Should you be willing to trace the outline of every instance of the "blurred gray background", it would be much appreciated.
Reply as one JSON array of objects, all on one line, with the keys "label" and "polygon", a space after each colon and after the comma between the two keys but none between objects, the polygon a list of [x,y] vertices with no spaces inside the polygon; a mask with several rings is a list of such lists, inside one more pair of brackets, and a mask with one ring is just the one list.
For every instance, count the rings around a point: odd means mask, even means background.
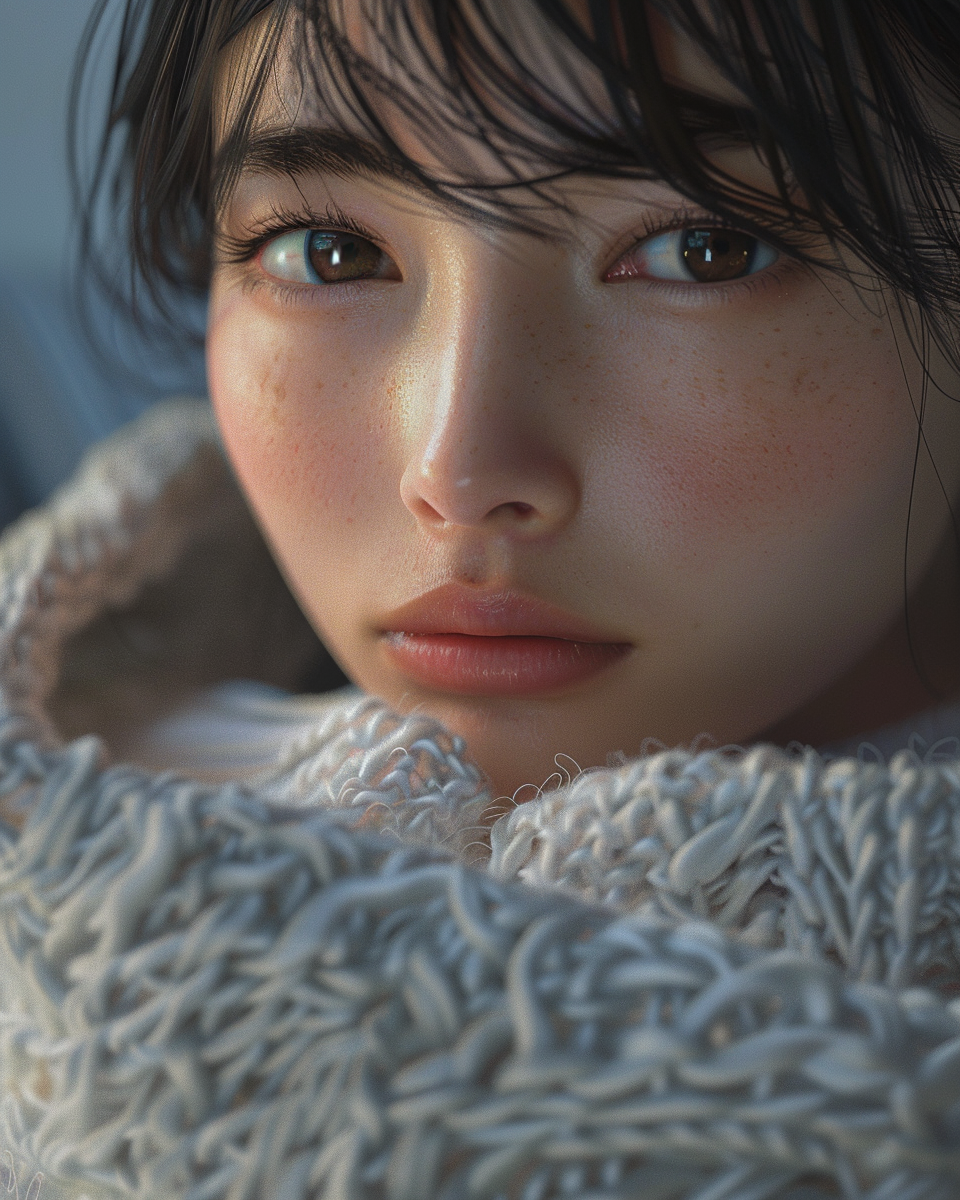
[{"label": "blurred gray background", "polygon": [[[72,311],[70,287],[74,227],[66,157],[67,110],[72,64],[93,0],[0,0],[0,526],[43,498],[69,473],[86,446],[139,412],[162,394],[202,390],[202,365],[198,351],[173,352],[169,346],[148,346],[103,301],[85,300],[87,316],[100,331],[106,362],[93,353]],[[83,113],[83,127],[93,134],[103,108],[110,68],[108,45],[100,57]]]}]

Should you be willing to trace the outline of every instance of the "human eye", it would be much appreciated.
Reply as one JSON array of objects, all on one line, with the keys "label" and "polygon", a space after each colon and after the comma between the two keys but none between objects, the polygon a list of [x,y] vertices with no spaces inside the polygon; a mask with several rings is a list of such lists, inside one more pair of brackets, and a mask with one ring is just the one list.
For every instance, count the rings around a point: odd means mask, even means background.
[{"label": "human eye", "polygon": [[777,250],[750,234],[724,226],[704,225],[684,226],[649,236],[636,244],[620,258],[604,276],[605,281],[616,281],[633,278],[644,278],[678,283],[701,284],[732,282],[754,275],[776,263],[781,256]]},{"label": "human eye", "polygon": [[375,279],[400,279],[399,273],[392,259],[369,238],[357,232],[319,229],[296,229],[282,233],[265,241],[258,252],[259,267],[269,276],[284,283],[323,285]]}]

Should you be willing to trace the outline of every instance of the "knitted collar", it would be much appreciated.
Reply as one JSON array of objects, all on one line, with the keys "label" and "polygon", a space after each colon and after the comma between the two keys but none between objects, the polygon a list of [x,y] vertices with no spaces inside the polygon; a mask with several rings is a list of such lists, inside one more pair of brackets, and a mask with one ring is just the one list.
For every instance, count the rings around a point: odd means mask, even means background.
[{"label": "knitted collar", "polygon": [[[709,919],[759,945],[815,946],[860,978],[902,984],[944,973],[960,981],[960,930],[952,900],[955,872],[947,832],[959,818],[960,760],[941,750],[926,764],[915,751],[846,758],[760,746],[744,750],[664,751],[608,769],[590,770],[517,809],[497,825],[490,850],[477,828],[491,797],[463,742],[427,716],[399,717],[380,702],[352,689],[330,698],[265,701],[254,707],[275,766],[255,773],[257,793],[277,804],[349,811],[368,829],[387,830],[483,864],[496,876],[569,887],[585,898],[639,911]],[[225,464],[209,407],[199,400],[168,401],[97,449],[52,503],[7,532],[0,560],[3,710],[20,738],[47,750],[93,732],[107,743],[102,761],[124,761],[124,751],[171,712],[224,679],[253,678],[288,690],[322,650],[269,557]],[[228,766],[219,779],[251,776]],[[290,738],[290,713],[300,705],[301,715]],[[282,735],[271,742],[271,709]]]},{"label": "knitted collar", "polygon": [[[362,694],[337,698],[257,787],[203,785],[124,764],[140,729],[223,678],[249,677],[290,689],[319,648],[268,557],[225,467],[207,408],[177,400],[101,447],[46,509],[26,517],[0,543],[0,804],[9,824],[1,831],[0,1144],[47,1181],[41,1200],[87,1196],[240,1200],[240,1196],[413,1198],[580,1197],[852,1197],[946,1199],[960,1190],[960,1016],[949,1003],[960,978],[960,762],[900,753],[887,763],[755,747],[741,752],[672,750],[587,773],[509,813],[482,839],[476,825],[490,798],[461,741],[425,717],[402,718]],[[266,637],[253,597],[271,614]]]}]

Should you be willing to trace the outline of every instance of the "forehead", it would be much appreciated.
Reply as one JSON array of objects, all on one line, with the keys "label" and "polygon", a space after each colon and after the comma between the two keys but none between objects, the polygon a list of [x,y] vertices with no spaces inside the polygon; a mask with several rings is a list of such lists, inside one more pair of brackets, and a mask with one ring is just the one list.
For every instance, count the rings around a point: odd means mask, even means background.
[{"label": "forehead", "polygon": [[[450,27],[446,46],[441,46],[434,17],[442,7],[416,0],[390,5],[364,0],[335,0],[323,6],[325,37],[297,10],[288,12],[277,37],[276,16],[269,6],[249,22],[222,54],[216,78],[215,133],[220,142],[245,102],[265,56],[271,59],[266,85],[261,89],[251,131],[308,126],[338,130],[360,138],[369,132],[371,110],[391,140],[417,160],[426,152],[424,129],[431,127],[435,141],[456,142],[456,155],[468,177],[483,175],[474,159],[483,146],[513,140],[514,159],[537,157],[533,146],[549,137],[548,127],[577,126],[602,138],[618,123],[605,77],[561,30],[545,18],[535,0],[500,0],[479,10],[469,3],[455,6],[461,18]],[[727,82],[699,46],[654,8],[646,10],[652,49],[666,83],[734,108],[744,107],[743,97]],[[344,51],[369,65],[379,78],[357,104],[356,79],[344,77]],[[568,0],[570,16],[581,29],[590,32],[587,0]],[[451,50],[462,73],[463,85],[450,87]],[[416,146],[406,144],[415,125],[422,126]],[[330,33],[340,49],[331,54]],[[502,164],[502,143],[495,157]]]}]

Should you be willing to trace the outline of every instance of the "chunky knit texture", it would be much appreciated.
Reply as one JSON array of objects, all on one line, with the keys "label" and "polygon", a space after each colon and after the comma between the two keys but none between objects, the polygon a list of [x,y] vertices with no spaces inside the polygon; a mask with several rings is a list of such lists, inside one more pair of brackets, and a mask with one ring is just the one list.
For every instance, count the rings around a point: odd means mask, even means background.
[{"label": "chunky knit texture", "polygon": [[667,751],[582,775],[504,816],[485,843],[477,824],[490,798],[464,744],[427,718],[400,718],[369,697],[346,694],[271,769],[252,780],[212,783],[125,763],[137,727],[220,679],[246,675],[290,686],[317,646],[272,568],[224,467],[206,408],[177,401],[99,449],[68,489],[9,531],[0,547],[0,1141],[0,1182],[32,1200],[651,1200],[954,1200],[960,1193],[960,1008],[951,999],[960,980],[960,760],[924,763],[906,752],[887,765],[758,747],[745,751]]}]

